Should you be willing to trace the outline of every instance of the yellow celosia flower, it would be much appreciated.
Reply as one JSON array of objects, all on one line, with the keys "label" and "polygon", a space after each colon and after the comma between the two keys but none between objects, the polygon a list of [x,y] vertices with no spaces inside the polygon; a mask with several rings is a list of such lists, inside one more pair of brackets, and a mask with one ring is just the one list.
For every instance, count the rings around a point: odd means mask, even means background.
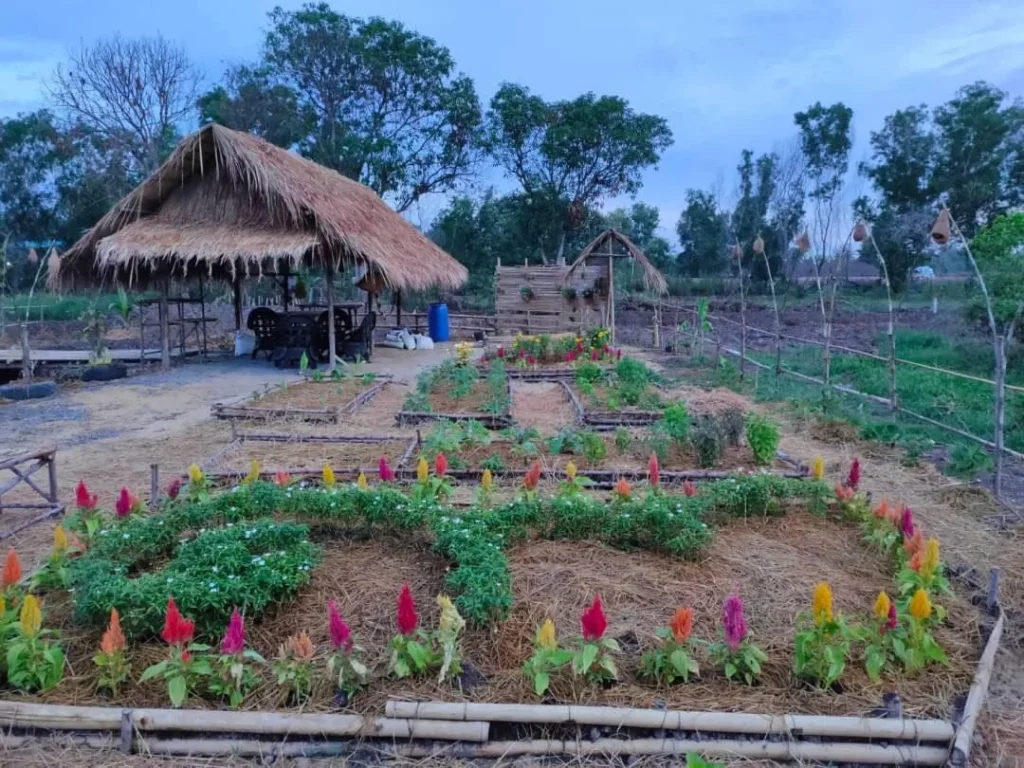
[{"label": "yellow celosia flower", "polygon": [[921,560],[920,573],[923,577],[928,578],[934,574],[940,565],[940,548],[939,541],[933,537],[928,539],[925,547],[923,556]]},{"label": "yellow celosia flower", "polygon": [[441,610],[441,614],[439,622],[439,629],[442,636],[456,636],[465,626],[465,620],[461,616],[449,597],[445,595],[438,595],[437,602]]},{"label": "yellow celosia flower", "polygon": [[566,473],[570,481],[575,480],[577,473],[577,468],[574,462],[569,461],[566,467]]},{"label": "yellow celosia flower", "polygon": [[932,611],[932,604],[926,591],[919,588],[915,593],[909,604],[909,612],[912,617],[918,620],[924,620],[930,618]]},{"label": "yellow celosia flower", "polygon": [[364,473],[360,472],[357,479],[357,487],[361,490],[368,490],[368,482],[366,477]]},{"label": "yellow celosia flower", "polygon": [[198,464],[194,463],[188,467],[188,475],[191,483],[196,484],[200,483],[203,479],[204,476],[202,471]]},{"label": "yellow celosia flower", "polygon": [[35,637],[40,631],[42,618],[41,609],[38,599],[34,595],[30,594],[24,598],[19,617],[20,621],[22,634],[28,637]]},{"label": "yellow celosia flower", "polygon": [[331,466],[325,462],[322,471],[322,477],[325,487],[330,488],[335,488],[336,480],[335,474]]},{"label": "yellow celosia flower", "polygon": [[873,610],[875,617],[882,621],[887,621],[888,619],[891,605],[891,601],[886,592],[881,591],[876,599]]},{"label": "yellow celosia flower", "polygon": [[555,626],[550,618],[547,618],[538,629],[535,640],[538,647],[547,651],[554,651],[557,647],[557,642]]},{"label": "yellow celosia flower", "polygon": [[492,473],[490,469],[484,469],[481,478],[481,485],[485,491],[491,491],[493,484],[493,477]]},{"label": "yellow celosia flower", "polygon": [[259,461],[253,458],[250,462],[249,472],[243,479],[243,484],[252,484],[258,480],[261,472],[261,467]]},{"label": "yellow celosia flower", "polygon": [[4,597],[0,595],[0,620],[1,622],[6,612],[6,601]]},{"label": "yellow celosia flower", "polygon": [[68,538],[65,531],[61,525],[57,525],[54,530],[53,538],[55,552],[62,553],[66,551],[68,547]]},{"label": "yellow celosia flower", "polygon": [[820,624],[832,621],[833,617],[833,593],[830,585],[826,582],[821,582],[815,586],[812,598],[812,612],[815,623]]},{"label": "yellow celosia flower", "polygon": [[811,463],[811,476],[816,480],[820,480],[824,477],[825,466],[824,459],[820,456],[816,456]]}]

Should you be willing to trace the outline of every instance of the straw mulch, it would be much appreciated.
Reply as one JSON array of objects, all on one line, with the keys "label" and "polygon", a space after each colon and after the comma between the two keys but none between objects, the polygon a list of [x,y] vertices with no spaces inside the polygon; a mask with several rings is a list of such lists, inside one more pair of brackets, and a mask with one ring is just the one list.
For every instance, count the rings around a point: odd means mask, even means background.
[{"label": "straw mulch", "polygon": [[286,387],[275,388],[245,403],[243,405],[264,408],[325,409],[334,409],[345,406],[360,394],[380,382],[369,380],[347,378],[340,381],[327,380],[319,382],[309,381],[292,384]]},{"label": "straw mulch", "polygon": [[264,471],[288,470],[294,469],[319,470],[327,463],[334,469],[353,468],[375,468],[382,456],[386,457],[395,465],[408,447],[409,439],[396,439],[372,443],[325,443],[242,441],[230,446],[205,468],[212,471],[248,470],[253,460],[257,460]]},{"label": "straw mulch", "polygon": [[520,381],[512,380],[512,414],[514,422],[521,428],[535,428],[541,435],[551,435],[557,433],[562,427],[575,425],[577,421],[577,414],[561,383]]}]

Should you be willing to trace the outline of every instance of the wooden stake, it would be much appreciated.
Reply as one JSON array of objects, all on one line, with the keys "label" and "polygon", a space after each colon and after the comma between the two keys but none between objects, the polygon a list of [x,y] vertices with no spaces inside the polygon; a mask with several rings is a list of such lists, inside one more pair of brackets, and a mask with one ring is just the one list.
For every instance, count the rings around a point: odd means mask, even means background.
[{"label": "wooden stake", "polygon": [[160,491],[159,488],[159,471],[158,464],[154,463],[151,466],[151,487],[150,504],[151,508],[155,508],[159,502]]},{"label": "wooden stake", "polygon": [[22,355],[22,369],[21,376],[26,383],[31,383],[33,375],[33,370],[29,340],[28,328],[27,324],[20,325],[20,332]]},{"label": "wooden stake", "polygon": [[335,368],[336,333],[334,317],[333,278],[334,272],[333,263],[328,260],[325,270],[325,289],[327,302],[328,320],[328,337],[329,347],[327,368],[329,372],[333,372]]},{"label": "wooden stake", "polygon": [[161,368],[166,371],[170,369],[170,351],[169,328],[169,308],[168,303],[169,285],[169,281],[165,281],[163,293],[159,301],[159,316],[161,343]]},{"label": "wooden stake", "polygon": [[975,726],[985,701],[994,664],[995,656],[998,649],[1004,626],[1004,616],[1001,610],[999,616],[978,665],[975,677],[970,689],[959,728],[956,734],[952,751],[950,755],[950,764],[959,767],[968,765]]},{"label": "wooden stake", "polygon": [[608,312],[610,331],[610,345],[615,347],[616,341],[615,299],[614,280],[614,256],[609,252],[608,259],[609,278],[608,283]]}]

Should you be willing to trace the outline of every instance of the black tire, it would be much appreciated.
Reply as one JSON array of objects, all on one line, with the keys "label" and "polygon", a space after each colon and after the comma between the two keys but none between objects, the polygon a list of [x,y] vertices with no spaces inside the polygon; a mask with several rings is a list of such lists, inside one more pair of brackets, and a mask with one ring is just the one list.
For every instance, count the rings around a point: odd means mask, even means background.
[{"label": "black tire", "polygon": [[46,381],[27,384],[20,384],[20,383],[4,385],[0,386],[0,397],[10,400],[19,401],[49,397],[56,393],[56,383],[52,381]]},{"label": "black tire", "polygon": [[104,381],[110,381],[123,378],[127,376],[127,370],[126,366],[120,363],[110,363],[112,364],[97,365],[91,366],[86,369],[80,379],[85,382]]}]

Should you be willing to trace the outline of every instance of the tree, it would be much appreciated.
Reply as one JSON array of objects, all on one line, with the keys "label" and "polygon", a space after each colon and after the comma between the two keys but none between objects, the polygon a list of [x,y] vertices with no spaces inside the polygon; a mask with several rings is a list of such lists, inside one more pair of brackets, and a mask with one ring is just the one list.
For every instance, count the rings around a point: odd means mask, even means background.
[{"label": "tree", "polygon": [[842,194],[852,142],[850,129],[853,111],[840,101],[826,108],[818,101],[807,110],[794,114],[794,120],[799,130],[801,148],[805,159],[806,177],[809,184],[808,195],[811,202],[812,234],[819,265],[839,248],[835,241],[841,212]]},{"label": "tree", "polygon": [[936,136],[930,132],[927,107],[923,105],[897,111],[886,117],[882,130],[871,133],[871,142],[873,163],[861,163],[860,172],[873,181],[886,203],[898,212],[929,203],[934,197],[935,192],[932,187],[932,174],[935,160]]},{"label": "tree", "polygon": [[144,175],[154,170],[171,151],[179,138],[178,128],[195,110],[196,97],[201,75],[189,60],[183,48],[160,37],[136,40],[128,40],[115,36],[70,52],[68,64],[58,66],[50,86],[50,94],[56,107],[71,124],[79,125],[94,133],[104,141],[119,143],[122,151],[130,155],[139,174]]},{"label": "tree", "polygon": [[659,270],[663,271],[673,267],[673,260],[670,254],[671,247],[668,241],[656,234],[660,224],[660,212],[656,206],[639,202],[632,205],[630,209],[614,209],[604,217],[604,226],[615,228],[630,238]]},{"label": "tree", "polygon": [[663,118],[634,112],[624,99],[587,93],[573,100],[548,103],[522,86],[504,83],[492,99],[485,123],[486,145],[496,163],[518,182],[526,195],[552,209],[561,232],[556,257],[562,257],[568,239],[585,224],[585,212],[604,199],[621,194],[635,194],[642,185],[641,171],[657,164],[661,154],[672,142],[672,134]]},{"label": "tree", "polygon": [[702,190],[691,189],[686,192],[686,207],[681,214],[676,227],[682,249],[678,259],[680,270],[692,276],[715,275],[722,274],[728,266],[727,253],[727,235],[728,215],[720,210],[714,193]]},{"label": "tree", "polygon": [[901,209],[889,205],[877,206],[864,195],[854,200],[853,211],[855,217],[870,222],[872,239],[865,240],[861,245],[859,260],[881,267],[878,250],[884,259],[893,293],[899,294],[905,290],[913,269],[926,263],[929,258],[927,250],[929,229],[934,216],[926,206]]},{"label": "tree", "polygon": [[[390,200],[399,212],[407,209],[425,194],[452,191],[474,172],[481,108],[471,79],[457,72],[449,51],[427,37],[405,28],[401,23],[378,18],[362,19],[341,15],[322,3],[308,3],[295,12],[276,7],[269,15],[271,25],[266,34],[261,64],[229,71],[226,84],[206,94],[201,101],[204,117],[258,133],[283,146],[298,146],[303,155],[363,183]],[[264,115],[259,115],[266,105],[272,108]]]}]

